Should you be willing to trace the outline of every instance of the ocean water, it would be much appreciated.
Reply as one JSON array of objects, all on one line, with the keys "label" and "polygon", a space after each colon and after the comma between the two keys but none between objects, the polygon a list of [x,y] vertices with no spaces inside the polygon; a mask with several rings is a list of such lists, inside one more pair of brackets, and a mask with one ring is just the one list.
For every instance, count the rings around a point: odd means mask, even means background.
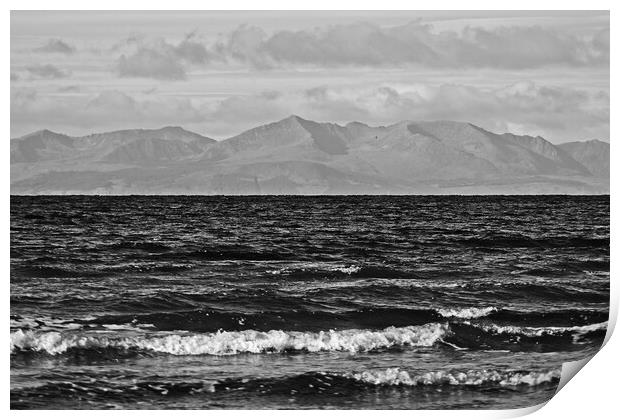
[{"label": "ocean water", "polygon": [[430,196],[246,197],[146,197],[21,197],[11,196],[11,408],[18,409],[180,408],[185,409],[341,408],[347,409],[494,409],[527,407],[550,399],[559,383],[561,363],[587,357],[599,349],[607,328],[609,297],[609,196],[505,196],[451,197]]}]

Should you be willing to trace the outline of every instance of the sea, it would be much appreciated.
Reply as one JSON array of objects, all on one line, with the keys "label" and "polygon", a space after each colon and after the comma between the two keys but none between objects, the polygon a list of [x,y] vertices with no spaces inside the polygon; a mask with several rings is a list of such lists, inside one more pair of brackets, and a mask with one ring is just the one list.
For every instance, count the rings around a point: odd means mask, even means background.
[{"label": "sea", "polygon": [[609,196],[12,196],[10,203],[10,403],[12,409],[512,409],[532,406],[551,399],[558,385],[563,362],[579,360],[597,353],[606,334],[609,306]]}]

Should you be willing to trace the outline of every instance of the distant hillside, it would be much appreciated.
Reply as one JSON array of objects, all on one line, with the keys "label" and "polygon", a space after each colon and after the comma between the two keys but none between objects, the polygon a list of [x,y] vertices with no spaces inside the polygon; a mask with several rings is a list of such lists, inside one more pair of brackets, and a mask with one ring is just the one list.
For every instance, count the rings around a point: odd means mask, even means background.
[{"label": "distant hillside", "polygon": [[165,127],[160,129],[152,130],[137,129],[95,134],[82,137],[73,137],[44,130],[33,133],[20,138],[11,140],[11,163],[52,161],[78,159],[95,162],[99,161],[131,163],[136,162],[151,163],[176,160],[198,155],[204,151],[208,145],[215,143],[215,140],[187,131],[179,127]]},{"label": "distant hillside", "polygon": [[255,128],[219,142],[178,127],[167,127],[155,130],[125,130],[79,137],[72,137],[43,130],[11,141],[11,193],[16,194],[357,194],[532,194],[565,193],[576,194],[609,193],[609,145],[601,142],[568,143],[558,147],[539,137],[497,134],[468,123],[449,121],[404,121],[388,126],[372,127],[359,122],[342,125],[309,121],[295,115],[283,120]]},{"label": "distant hillside", "polygon": [[580,141],[561,144],[557,147],[568,153],[574,159],[587,168],[595,176],[605,179],[609,179],[610,175],[610,147],[609,143],[603,142],[598,140]]}]

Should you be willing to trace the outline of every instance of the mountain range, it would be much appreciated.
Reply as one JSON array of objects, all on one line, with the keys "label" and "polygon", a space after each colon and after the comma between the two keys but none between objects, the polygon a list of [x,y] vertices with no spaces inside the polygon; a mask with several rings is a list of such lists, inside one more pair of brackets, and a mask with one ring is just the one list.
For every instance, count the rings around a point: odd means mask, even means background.
[{"label": "mountain range", "polygon": [[233,137],[219,141],[176,127],[125,130],[75,137],[44,130],[11,140],[11,194],[609,194],[609,143],[593,140],[555,145],[541,137],[494,133],[469,123],[450,121],[405,121],[390,125],[373,127],[356,121],[345,125],[314,122],[293,115],[280,121],[254,128]]}]

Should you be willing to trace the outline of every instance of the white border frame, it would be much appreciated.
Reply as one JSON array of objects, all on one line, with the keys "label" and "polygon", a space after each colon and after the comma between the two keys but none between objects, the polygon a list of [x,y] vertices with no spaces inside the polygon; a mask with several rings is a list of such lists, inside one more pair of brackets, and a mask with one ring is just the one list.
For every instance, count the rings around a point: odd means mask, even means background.
[{"label": "white border frame", "polygon": [[[4,78],[2,112],[6,145],[4,151],[9,145],[10,131],[10,10],[84,10],[256,10],[260,6],[262,10],[461,10],[466,6],[470,10],[611,10],[611,44],[616,47],[615,12],[611,6],[617,2],[597,0],[556,2],[547,0],[496,1],[482,0],[471,0],[467,2],[436,0],[429,2],[416,2],[397,0],[383,0],[379,2],[354,2],[327,0],[298,0],[294,2],[279,0],[263,0],[259,2],[232,0],[224,2],[189,0],[178,0],[174,2],[154,1],[147,2],[110,0],[104,1],[94,0],[87,3],[74,0],[58,0],[54,2],[9,0],[5,2],[8,7],[3,19],[5,36],[1,38],[4,64],[3,71]],[[610,336],[616,321],[619,297],[618,283],[614,275],[619,272],[615,257],[617,246],[618,224],[612,212],[619,204],[614,191],[620,176],[618,149],[611,140],[616,134],[614,106],[616,82],[610,79],[611,105],[610,121],[611,167],[611,297],[610,320],[606,346],[586,365],[575,380],[571,380],[549,403],[525,409],[477,411],[469,410],[445,411],[382,411],[379,415],[394,418],[420,418],[445,419],[449,418],[468,419],[509,418],[536,412],[531,418],[544,418],[581,419],[587,416],[594,418],[613,418],[618,414],[617,391],[616,383],[620,378],[620,363],[617,357],[620,353],[620,343],[617,337]],[[182,415],[188,418],[202,419],[206,415],[220,419],[253,418],[286,419],[292,414],[284,411],[257,410],[253,411],[196,411],[183,412],[117,411],[110,413],[116,417],[131,419],[145,417],[152,419],[166,419],[173,415]],[[6,236],[2,244],[1,272],[4,280],[4,305],[5,321],[9,316],[10,294],[10,269],[9,264],[10,234],[10,153],[4,153],[5,164],[1,166],[3,191],[0,222]],[[76,419],[88,416],[94,420],[106,418],[108,414],[101,411],[15,411],[9,412],[11,417],[29,419],[43,415],[46,419],[65,418]],[[330,418],[343,417],[369,419],[379,413],[372,411],[302,411],[295,412],[294,416],[303,419],[313,419],[318,415]],[[8,359],[2,367],[5,386],[2,400],[4,409],[8,412],[10,404],[10,381]],[[611,75],[617,67],[613,46],[611,52]],[[6,349],[10,345],[9,336],[5,333]]]}]

